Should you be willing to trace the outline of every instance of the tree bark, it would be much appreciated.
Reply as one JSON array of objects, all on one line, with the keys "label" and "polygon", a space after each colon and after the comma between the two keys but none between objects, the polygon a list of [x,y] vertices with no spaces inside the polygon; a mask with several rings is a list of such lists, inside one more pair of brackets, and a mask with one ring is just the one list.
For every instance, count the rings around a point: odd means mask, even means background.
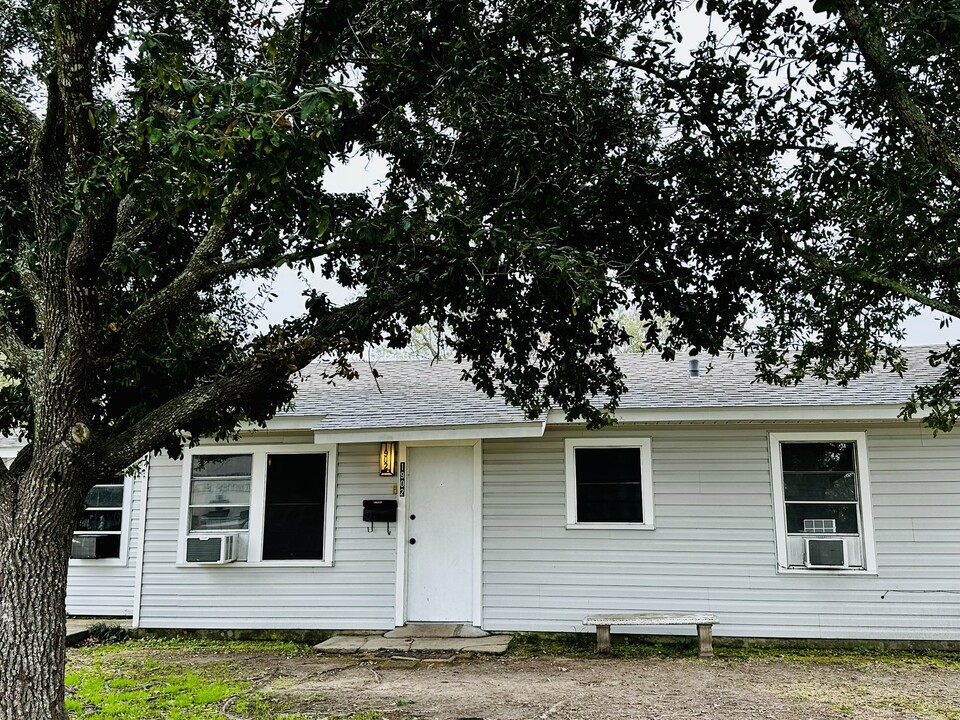
[{"label": "tree bark", "polygon": [[64,684],[65,654],[65,603],[69,545],[77,511],[84,495],[75,483],[66,484],[57,473],[32,468],[4,487],[0,504],[0,632],[0,720],[66,720]]}]

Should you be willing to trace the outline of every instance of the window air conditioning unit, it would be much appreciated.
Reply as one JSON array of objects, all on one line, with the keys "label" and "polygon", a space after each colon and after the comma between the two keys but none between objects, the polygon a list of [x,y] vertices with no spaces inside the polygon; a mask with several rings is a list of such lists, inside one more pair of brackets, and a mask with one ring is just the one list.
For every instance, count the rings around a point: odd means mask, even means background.
[{"label": "window air conditioning unit", "polygon": [[74,535],[71,544],[71,559],[90,559],[115,558],[119,556],[119,536],[113,535]]},{"label": "window air conditioning unit", "polygon": [[188,536],[186,548],[186,562],[201,564],[225,564],[233,562],[237,559],[238,541],[237,536],[233,534],[221,534],[217,535],[198,535]]},{"label": "window air conditioning unit", "polygon": [[805,541],[805,563],[806,568],[823,569],[840,569],[849,567],[846,544],[843,538],[815,538],[807,537]]}]

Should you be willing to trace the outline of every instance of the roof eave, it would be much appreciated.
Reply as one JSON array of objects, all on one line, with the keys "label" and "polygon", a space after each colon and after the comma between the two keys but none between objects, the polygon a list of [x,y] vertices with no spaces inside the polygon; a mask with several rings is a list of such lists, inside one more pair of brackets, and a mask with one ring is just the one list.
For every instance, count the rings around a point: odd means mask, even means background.
[{"label": "roof eave", "polygon": [[[819,422],[832,421],[887,421],[898,420],[903,407],[902,403],[887,403],[864,405],[796,405],[724,407],[633,408],[620,408],[616,414],[618,422],[709,422],[726,421],[730,422],[801,421]],[[562,410],[550,410],[547,420],[548,424],[567,424]],[[579,425],[585,421],[573,421]]]},{"label": "roof eave", "polygon": [[465,425],[446,425],[411,427],[397,427],[346,429],[332,429],[314,428],[314,439],[316,444],[341,443],[389,442],[410,442],[444,440],[473,440],[511,438],[530,438],[541,437],[544,433],[546,421],[542,420],[508,423],[493,423]]}]

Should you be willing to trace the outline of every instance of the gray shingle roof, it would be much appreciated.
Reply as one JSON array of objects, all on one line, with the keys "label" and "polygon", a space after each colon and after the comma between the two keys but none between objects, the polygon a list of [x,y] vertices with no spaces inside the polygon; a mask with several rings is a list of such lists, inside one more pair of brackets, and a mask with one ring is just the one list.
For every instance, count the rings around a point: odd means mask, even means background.
[{"label": "gray shingle roof", "polygon": [[296,397],[292,415],[326,415],[316,429],[346,429],[480,425],[525,422],[524,414],[519,409],[507,406],[501,398],[490,398],[475,389],[471,383],[461,381],[462,367],[452,362],[400,361],[386,361],[375,364],[380,377],[375,380],[367,365],[357,364],[361,377],[350,382],[339,378],[333,386],[321,377],[316,368],[312,374],[306,372]]},{"label": "gray shingle roof", "polygon": [[[886,405],[903,403],[917,384],[934,380],[940,373],[925,361],[933,346],[905,348],[909,370],[904,377],[880,370],[861,377],[846,388],[811,380],[794,387],[781,388],[755,382],[753,360],[743,357],[700,358],[701,376],[691,379],[686,358],[667,363],[655,355],[623,355],[620,360],[629,391],[621,400],[621,409],[725,408]],[[376,382],[366,365],[359,365],[361,379],[328,385],[317,368],[307,373],[295,401],[295,408],[284,415],[324,415],[314,427],[319,430],[348,430],[370,428],[430,427],[456,425],[479,425],[525,422],[522,411],[505,405],[500,398],[488,398],[460,379],[462,368],[452,362],[382,361],[374,365],[381,376]]]},{"label": "gray shingle roof", "polygon": [[[755,381],[755,367],[753,359],[742,356],[732,358],[700,358],[700,377],[691,379],[686,358],[670,363],[661,361],[657,356],[623,356],[619,359],[630,391],[622,400],[621,407],[634,409],[661,408],[806,406],[900,404],[906,400],[916,385],[933,381],[941,374],[939,369],[931,368],[926,359],[933,346],[904,348],[908,363],[908,370],[903,377],[888,371],[879,370],[862,376],[845,387],[810,379],[792,387],[778,387]],[[714,366],[707,372],[707,365]]]}]

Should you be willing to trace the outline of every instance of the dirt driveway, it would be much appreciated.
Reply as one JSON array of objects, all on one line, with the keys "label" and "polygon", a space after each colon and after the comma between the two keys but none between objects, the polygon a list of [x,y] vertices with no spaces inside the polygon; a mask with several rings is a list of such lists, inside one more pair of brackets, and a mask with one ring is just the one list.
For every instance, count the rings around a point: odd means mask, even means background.
[{"label": "dirt driveway", "polygon": [[262,691],[282,698],[286,706],[313,716],[342,716],[375,709],[396,720],[430,719],[537,720],[676,720],[695,718],[710,720],[860,718],[960,720],[960,667],[955,663],[893,663],[878,661],[835,662],[822,660],[653,658],[634,659],[506,658],[480,658],[443,663],[422,663],[344,656],[274,660],[252,657],[248,661],[259,667]]}]

